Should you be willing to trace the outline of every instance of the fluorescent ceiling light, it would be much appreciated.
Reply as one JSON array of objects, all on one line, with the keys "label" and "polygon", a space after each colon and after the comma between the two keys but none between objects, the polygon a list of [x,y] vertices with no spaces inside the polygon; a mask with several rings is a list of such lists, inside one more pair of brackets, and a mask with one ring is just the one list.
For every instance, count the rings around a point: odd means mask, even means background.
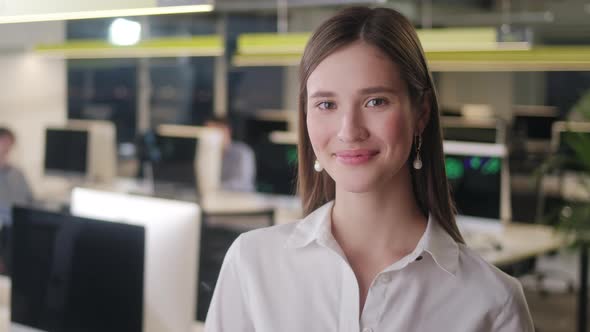
[{"label": "fluorescent ceiling light", "polygon": [[90,58],[127,58],[150,57],[205,56],[220,56],[224,54],[223,40],[220,36],[214,35],[200,35],[202,36],[184,37],[171,37],[142,40],[135,44],[128,46],[115,45],[104,40],[71,40],[65,43],[59,44],[52,44],[38,45],[34,47],[35,54],[51,57],[75,59]]},{"label": "fluorescent ceiling light", "polygon": [[0,16],[0,24],[7,23],[19,23],[45,21],[55,21],[81,19],[113,17],[140,16],[185,13],[208,12],[213,10],[214,6],[210,4],[204,4],[203,5],[171,6],[127,9],[108,10],[88,11],[57,13],[38,14],[32,15],[22,15]]},{"label": "fluorescent ceiling light", "polygon": [[141,24],[138,22],[121,18],[116,18],[111,24],[109,31],[109,40],[113,45],[127,46],[136,44],[139,42],[141,35]]}]

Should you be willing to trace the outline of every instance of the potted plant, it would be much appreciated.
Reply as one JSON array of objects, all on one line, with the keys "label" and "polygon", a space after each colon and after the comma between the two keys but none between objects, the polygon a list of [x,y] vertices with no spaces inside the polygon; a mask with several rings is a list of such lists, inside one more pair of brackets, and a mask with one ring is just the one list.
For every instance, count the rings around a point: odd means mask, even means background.
[{"label": "potted plant", "polygon": [[[590,245],[590,131],[585,132],[577,130],[581,122],[590,122],[590,89],[578,101],[569,113],[582,120],[566,122],[565,131],[561,136],[563,149],[558,150],[536,171],[539,177],[554,171],[559,172],[561,177],[561,192],[570,191],[575,186],[575,194],[565,198],[564,204],[555,211],[546,216],[545,220],[551,220],[557,230],[571,240],[572,246],[580,250],[580,285],[578,301],[578,331],[586,331],[586,320],[588,289],[587,285],[588,273],[588,249]],[[568,174],[571,181],[564,181],[563,178],[568,179]],[[572,174],[570,170],[574,170]]]}]

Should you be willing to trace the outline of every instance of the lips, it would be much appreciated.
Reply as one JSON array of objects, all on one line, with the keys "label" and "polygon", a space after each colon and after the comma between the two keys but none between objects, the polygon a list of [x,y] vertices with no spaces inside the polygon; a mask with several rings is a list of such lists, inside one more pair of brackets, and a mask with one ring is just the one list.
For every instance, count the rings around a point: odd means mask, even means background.
[{"label": "lips", "polygon": [[355,150],[345,150],[337,152],[334,155],[337,160],[342,163],[348,165],[358,165],[363,164],[368,162],[376,156],[379,152],[378,150],[362,149]]}]

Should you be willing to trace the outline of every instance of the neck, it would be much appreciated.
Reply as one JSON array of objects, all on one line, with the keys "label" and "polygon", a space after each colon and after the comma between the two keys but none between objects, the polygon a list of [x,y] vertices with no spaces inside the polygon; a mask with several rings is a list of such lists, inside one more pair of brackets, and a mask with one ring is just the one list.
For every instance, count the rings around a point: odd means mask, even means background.
[{"label": "neck", "polygon": [[356,252],[371,252],[385,250],[385,252],[408,253],[414,249],[425,231],[427,220],[418,207],[414,197],[409,170],[405,167],[390,181],[374,191],[363,193],[353,193],[340,190],[336,187],[336,196],[335,203],[332,213],[332,229],[334,236],[345,252],[349,251]]}]

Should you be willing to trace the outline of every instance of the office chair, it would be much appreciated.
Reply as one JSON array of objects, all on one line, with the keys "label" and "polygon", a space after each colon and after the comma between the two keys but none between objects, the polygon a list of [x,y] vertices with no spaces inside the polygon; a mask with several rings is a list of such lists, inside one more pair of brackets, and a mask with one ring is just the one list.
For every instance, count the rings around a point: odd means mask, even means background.
[{"label": "office chair", "polygon": [[275,225],[275,220],[274,209],[270,208],[255,211],[212,213],[203,211],[201,218],[201,235],[200,248],[199,271],[197,290],[197,302],[196,319],[200,321],[205,321],[210,303],[225,255],[231,245],[241,233],[258,228]]}]

